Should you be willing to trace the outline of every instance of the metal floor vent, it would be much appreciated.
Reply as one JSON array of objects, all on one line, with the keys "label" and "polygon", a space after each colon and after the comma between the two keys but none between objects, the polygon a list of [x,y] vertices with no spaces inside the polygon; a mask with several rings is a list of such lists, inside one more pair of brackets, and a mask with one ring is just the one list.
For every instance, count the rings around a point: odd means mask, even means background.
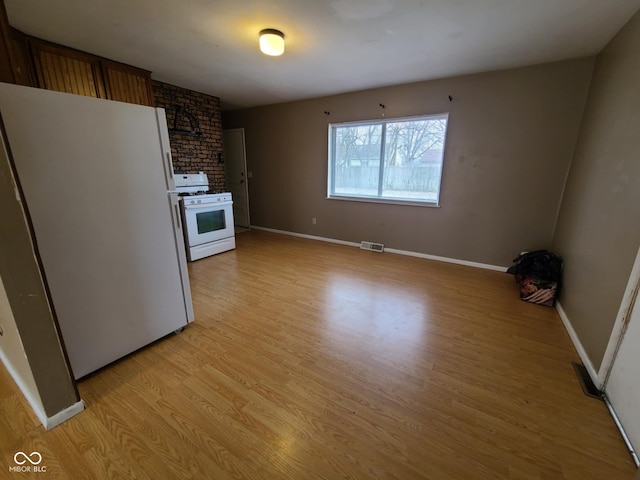
[{"label": "metal floor vent", "polygon": [[573,362],[572,361],[572,365],[580,383],[584,394],[591,397],[603,400],[602,393],[595,385],[591,379],[584,365]]},{"label": "metal floor vent", "polygon": [[384,249],[384,245],[383,244],[364,241],[362,241],[360,245],[360,249],[383,253]]}]

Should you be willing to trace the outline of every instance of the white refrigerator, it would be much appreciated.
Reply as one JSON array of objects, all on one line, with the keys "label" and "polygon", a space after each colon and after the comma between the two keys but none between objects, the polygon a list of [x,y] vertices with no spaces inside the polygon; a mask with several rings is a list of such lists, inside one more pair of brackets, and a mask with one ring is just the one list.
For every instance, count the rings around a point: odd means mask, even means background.
[{"label": "white refrigerator", "polygon": [[164,110],[112,101],[0,83],[0,111],[6,134],[4,139],[13,160],[33,229],[34,236],[60,329],[75,378],[80,378],[142,347],[183,327],[194,319],[178,200],[175,191],[168,134]]}]

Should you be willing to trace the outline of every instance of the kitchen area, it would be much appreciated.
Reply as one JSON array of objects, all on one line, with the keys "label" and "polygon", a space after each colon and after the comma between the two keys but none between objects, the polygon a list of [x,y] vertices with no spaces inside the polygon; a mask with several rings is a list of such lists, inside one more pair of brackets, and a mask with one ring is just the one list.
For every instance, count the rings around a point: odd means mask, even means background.
[{"label": "kitchen area", "polygon": [[235,248],[234,222],[231,193],[227,189],[225,171],[221,112],[218,98],[153,80],[151,83],[156,107],[165,108],[175,177],[176,189],[182,197],[181,203],[186,232],[187,254],[190,262],[215,253],[221,253]]},{"label": "kitchen area", "polygon": [[[24,226],[31,231],[33,258],[11,259],[12,251],[5,249],[0,266],[5,312],[13,318],[0,324],[0,357],[45,428],[52,428],[85,408],[73,382],[162,337],[180,330],[193,320],[187,263],[236,248],[231,194],[226,190],[220,102],[219,98],[152,80],[150,72],[26,35],[9,26],[1,3],[0,81],[8,84],[0,108],[4,118],[3,137],[8,164],[12,164],[14,183],[5,176],[6,197],[17,199],[24,212]],[[53,96],[51,110],[32,110],[39,117],[41,132],[49,129],[43,117],[50,114],[51,132],[67,135],[58,159],[77,157],[67,166],[23,162],[23,158],[42,156],[48,147],[30,148],[33,137],[42,137],[26,125],[31,103],[48,103]],[[49,311],[40,323],[50,334],[34,334],[34,314],[18,306],[24,297],[40,298],[40,309]],[[101,101],[59,101],[64,95],[41,92],[20,104],[26,87],[115,101],[103,110]],[[29,287],[23,287],[20,276],[27,263],[35,260],[42,272],[40,281],[31,274]],[[133,147],[126,158],[112,158],[119,155],[117,144],[108,145],[122,134]],[[1,234],[5,247],[18,230],[17,225],[6,225]],[[85,127],[55,112],[76,113],[90,125]],[[83,163],[82,153],[88,157],[93,144],[100,154]],[[121,124],[112,129],[103,116],[111,115]],[[157,165],[144,165],[143,157],[157,157]],[[49,309],[42,301],[43,291],[50,300]],[[140,123],[145,134],[134,138]],[[146,151],[145,143],[156,145]],[[79,275],[93,270],[90,277]],[[135,151],[144,152],[137,160]]]},{"label": "kitchen area", "polygon": [[193,174],[176,173],[173,163],[165,110],[15,85],[0,82],[0,109],[3,129],[1,137],[5,153],[12,168],[12,180],[31,224],[35,245],[74,376],[79,379],[140,348],[173,332],[178,332],[194,319],[187,263],[236,248],[231,193],[211,193],[207,174],[200,172]]}]

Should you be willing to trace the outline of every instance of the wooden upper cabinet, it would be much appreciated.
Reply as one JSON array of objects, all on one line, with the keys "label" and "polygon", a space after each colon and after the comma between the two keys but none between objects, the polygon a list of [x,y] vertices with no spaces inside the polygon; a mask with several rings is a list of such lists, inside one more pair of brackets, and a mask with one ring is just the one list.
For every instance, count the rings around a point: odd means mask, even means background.
[{"label": "wooden upper cabinet", "polygon": [[108,60],[102,60],[101,64],[108,99],[148,106],[154,106],[154,99],[152,90],[150,72],[123,64]]},{"label": "wooden upper cabinet", "polygon": [[154,106],[150,72],[145,70],[116,62],[63,46],[30,37],[29,43],[37,77],[37,85],[41,88],[82,95],[148,106]]},{"label": "wooden upper cabinet", "polygon": [[8,25],[3,0],[0,0],[0,81],[42,88],[62,92],[149,106],[155,106],[150,73],[151,72],[26,35]]},{"label": "wooden upper cabinet", "polygon": [[35,67],[39,87],[51,90],[100,98],[106,98],[106,95],[102,78],[99,58],[83,52],[31,38],[29,42]]},{"label": "wooden upper cabinet", "polygon": [[107,99],[149,106],[155,106],[150,72],[57,44],[26,35],[10,26],[7,17],[4,0],[0,0],[0,82],[16,83],[22,85],[31,86],[68,93]]},{"label": "wooden upper cabinet", "polygon": [[4,0],[0,0],[0,82],[15,83],[15,76],[13,70],[12,60],[10,54],[10,46],[9,25],[4,4]]},{"label": "wooden upper cabinet", "polygon": [[26,37],[23,33],[11,27],[9,29],[9,43],[10,55],[12,60],[15,83],[19,85],[30,86],[36,86],[37,84]]}]

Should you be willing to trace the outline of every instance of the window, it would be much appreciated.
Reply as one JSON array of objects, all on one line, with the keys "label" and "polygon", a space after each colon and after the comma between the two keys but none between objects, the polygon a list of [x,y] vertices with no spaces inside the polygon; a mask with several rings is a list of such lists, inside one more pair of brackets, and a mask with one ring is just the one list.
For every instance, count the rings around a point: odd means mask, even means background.
[{"label": "window", "polygon": [[329,163],[328,196],[332,198],[353,198],[365,200],[438,205],[448,114],[412,118],[333,124],[329,125]]}]

